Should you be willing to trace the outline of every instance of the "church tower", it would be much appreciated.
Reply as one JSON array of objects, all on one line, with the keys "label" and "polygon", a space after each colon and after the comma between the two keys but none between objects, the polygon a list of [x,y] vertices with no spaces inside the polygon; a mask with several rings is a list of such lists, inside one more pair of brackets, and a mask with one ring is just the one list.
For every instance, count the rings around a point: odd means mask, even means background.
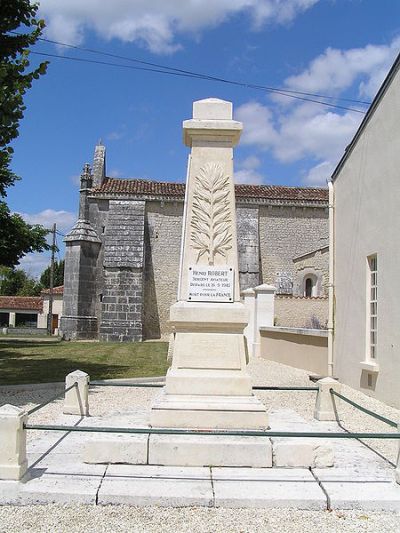
[{"label": "church tower", "polygon": [[68,340],[91,339],[98,339],[98,321],[96,315],[96,271],[101,242],[96,231],[89,221],[89,209],[88,194],[93,185],[93,177],[90,167],[87,163],[83,169],[80,181],[80,192],[79,217],[76,223],[65,239],[66,246],[63,313],[60,326],[63,337]]}]

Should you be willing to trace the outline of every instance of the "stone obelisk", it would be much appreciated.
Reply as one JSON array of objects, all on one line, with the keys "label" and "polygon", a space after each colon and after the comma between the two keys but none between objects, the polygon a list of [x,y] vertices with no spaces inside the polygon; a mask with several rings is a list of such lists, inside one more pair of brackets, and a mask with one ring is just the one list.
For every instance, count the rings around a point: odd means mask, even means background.
[{"label": "stone obelisk", "polygon": [[184,143],[191,148],[188,165],[178,296],[178,301],[170,308],[170,319],[175,331],[172,364],[167,374],[165,388],[161,397],[153,406],[151,414],[152,427],[230,429],[263,429],[269,427],[265,406],[253,395],[250,377],[246,369],[247,351],[243,331],[248,321],[247,310],[240,300],[233,166],[233,147],[238,143],[242,129],[242,123],[232,120],[232,103],[217,99],[206,99],[193,103],[193,119],[183,122]]}]

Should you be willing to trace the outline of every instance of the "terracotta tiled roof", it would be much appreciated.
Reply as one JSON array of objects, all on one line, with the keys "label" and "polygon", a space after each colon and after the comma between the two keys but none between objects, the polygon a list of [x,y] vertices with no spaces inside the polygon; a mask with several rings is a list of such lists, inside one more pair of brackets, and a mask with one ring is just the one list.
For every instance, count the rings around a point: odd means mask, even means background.
[{"label": "terracotta tiled roof", "polygon": [[[121,195],[158,196],[172,197],[183,199],[185,192],[185,183],[161,182],[139,179],[124,179],[106,178],[101,186],[92,190],[93,195]],[[312,202],[321,203],[328,202],[328,190],[324,188],[295,187],[268,185],[255,185],[239,184],[235,186],[236,198],[245,199],[257,199],[274,200],[286,202]]]},{"label": "terracotta tiled roof", "polygon": [[35,297],[13,296],[0,296],[0,309],[26,310],[38,311],[42,311],[43,307],[43,301],[41,297]]},{"label": "terracotta tiled roof", "polygon": [[[54,287],[53,290],[53,294],[55,294],[62,295],[64,290],[64,286],[62,285],[63,286]],[[49,294],[50,290],[49,289],[45,289],[41,291],[41,294]]]}]

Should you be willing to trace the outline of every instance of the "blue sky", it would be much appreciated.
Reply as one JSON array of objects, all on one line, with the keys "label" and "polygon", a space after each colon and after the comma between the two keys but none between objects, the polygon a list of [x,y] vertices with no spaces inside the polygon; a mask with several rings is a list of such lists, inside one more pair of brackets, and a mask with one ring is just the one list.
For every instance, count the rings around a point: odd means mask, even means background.
[{"label": "blue sky", "polygon": [[[62,232],[68,231],[75,219],[78,203],[77,179],[85,162],[91,163],[95,144],[100,137],[107,148],[107,175],[117,177],[137,177],[169,181],[184,181],[188,149],[182,144],[182,121],[191,117],[193,100],[212,97],[233,101],[235,118],[244,122],[244,134],[235,154],[235,178],[237,182],[316,186],[323,186],[364,116],[360,113],[277,96],[267,92],[226,84],[56,58],[51,58],[47,74],[36,82],[26,97],[26,110],[14,148],[13,170],[23,178],[7,193],[10,209],[23,214],[29,222],[50,225],[55,221]],[[46,37],[60,42],[247,83],[370,102],[400,49],[400,2],[393,0],[115,0],[41,0],[40,14],[47,22]],[[41,42],[34,49],[38,52],[132,65],[128,62]],[[22,260],[21,265],[35,276],[47,265],[49,256],[34,254]],[[365,105],[339,100],[329,102],[366,111]],[[32,65],[41,57],[32,55]]]}]

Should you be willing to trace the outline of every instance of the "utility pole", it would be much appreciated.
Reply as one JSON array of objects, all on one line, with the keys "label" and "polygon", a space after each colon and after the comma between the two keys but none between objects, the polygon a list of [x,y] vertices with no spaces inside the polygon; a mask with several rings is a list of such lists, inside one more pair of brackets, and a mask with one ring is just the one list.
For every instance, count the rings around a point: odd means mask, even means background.
[{"label": "utility pole", "polygon": [[52,231],[53,237],[52,236],[51,259],[50,271],[49,302],[49,307],[47,319],[47,331],[48,335],[52,335],[52,327],[53,305],[53,299],[54,277],[55,250],[56,246],[56,223],[54,223]]}]

